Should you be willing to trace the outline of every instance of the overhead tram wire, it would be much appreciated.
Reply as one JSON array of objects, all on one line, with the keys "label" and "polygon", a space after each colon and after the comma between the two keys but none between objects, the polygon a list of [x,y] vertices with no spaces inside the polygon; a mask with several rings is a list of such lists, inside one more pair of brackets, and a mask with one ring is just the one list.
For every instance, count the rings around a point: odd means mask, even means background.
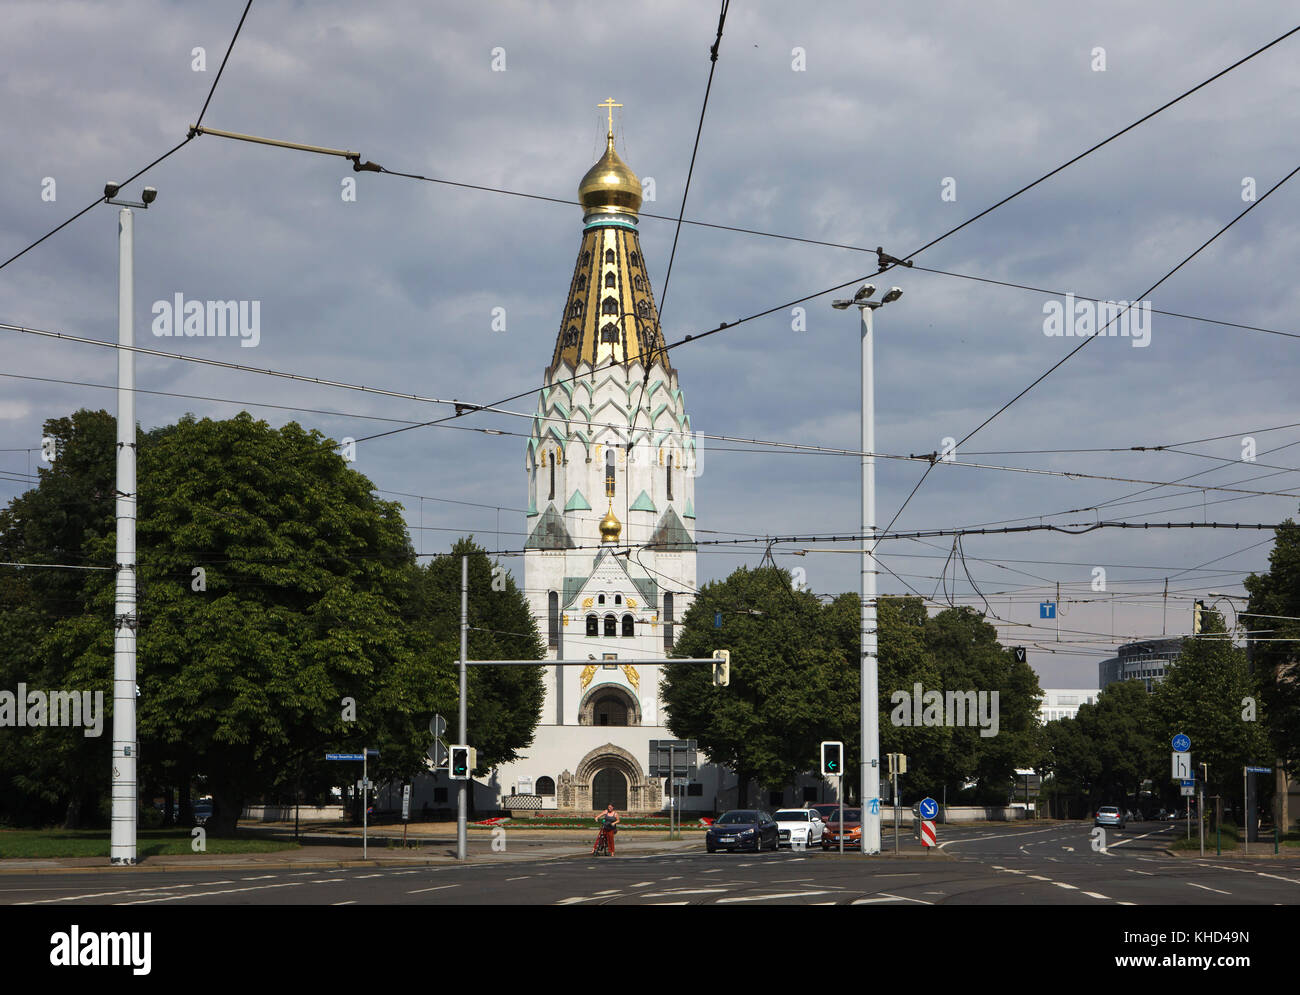
[{"label": "overhead tram wire", "polygon": [[[1086,338],[962,438],[953,448],[958,449],[966,442],[1095,340],[1103,336],[1104,330],[1133,308],[1131,303],[1099,330],[1096,335]],[[1155,290],[1284,184],[1300,170],[1299,164],[1255,201],[1251,203],[1231,220],[1142,293],[1134,300],[1144,300]],[[930,473],[932,466],[927,469],[891,520],[891,528]]]},{"label": "overhead tram wire", "polygon": [[[930,248],[1137,127],[1300,31],[1298,25],[1264,45],[1062,164],[900,259],[877,249],[880,267],[874,272],[729,322],[724,322],[710,330],[685,336],[677,342],[665,345],[664,352],[689,342],[697,341],[742,324],[809,301],[879,275],[896,265],[910,265],[911,258]],[[375,163],[361,164],[358,156],[353,169],[362,169],[436,183],[425,176],[388,169]],[[482,407],[492,408],[534,394],[541,388],[534,386]],[[467,408],[445,418],[416,427],[426,427],[464,416],[478,409]],[[411,430],[401,428],[369,437],[364,441]]]},{"label": "overhead tram wire", "polygon": [[[87,206],[12,256],[0,263],[0,271],[6,267],[108,199],[103,194]],[[200,122],[211,101],[224,69],[253,1],[249,0],[247,4],[222,60],[221,67],[213,81],[199,116]],[[192,132],[175,146],[121,182],[122,187],[129,184],[165,160],[193,140],[195,136]]]}]

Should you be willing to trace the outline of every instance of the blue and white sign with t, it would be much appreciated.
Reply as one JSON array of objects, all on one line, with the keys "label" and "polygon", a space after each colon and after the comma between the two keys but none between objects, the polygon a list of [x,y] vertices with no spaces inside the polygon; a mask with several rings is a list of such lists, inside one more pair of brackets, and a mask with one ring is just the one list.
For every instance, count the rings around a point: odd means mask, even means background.
[{"label": "blue and white sign with t", "polygon": [[1042,602],[1040,605],[1040,619],[1056,619],[1056,603],[1052,602]]},{"label": "blue and white sign with t", "polygon": [[1180,733],[1173,737],[1172,742],[1172,747],[1175,752],[1185,753],[1190,751],[1190,738],[1184,734]]},{"label": "blue and white sign with t", "polygon": [[938,804],[934,799],[927,797],[920,802],[918,809],[921,818],[925,820],[931,820],[935,819],[938,813]]}]

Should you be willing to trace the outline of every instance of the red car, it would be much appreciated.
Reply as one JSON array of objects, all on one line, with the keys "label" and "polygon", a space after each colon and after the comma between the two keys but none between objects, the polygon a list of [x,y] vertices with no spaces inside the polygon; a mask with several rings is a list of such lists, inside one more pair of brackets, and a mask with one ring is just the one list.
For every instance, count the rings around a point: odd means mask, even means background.
[{"label": "red car", "polygon": [[[862,809],[845,807],[843,811],[843,841],[845,849],[861,849],[862,839]],[[822,850],[839,850],[841,826],[838,808],[833,815],[825,821],[825,831],[822,838]]]}]

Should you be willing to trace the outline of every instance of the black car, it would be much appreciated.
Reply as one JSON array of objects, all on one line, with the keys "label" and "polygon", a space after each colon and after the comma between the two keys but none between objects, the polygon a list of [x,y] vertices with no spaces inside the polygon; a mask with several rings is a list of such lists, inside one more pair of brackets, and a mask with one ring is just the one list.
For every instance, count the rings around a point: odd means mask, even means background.
[{"label": "black car", "polygon": [[776,850],[779,845],[777,824],[768,813],[760,810],[731,810],[720,816],[706,832],[706,849],[711,854],[720,849],[731,850],[752,850],[759,852],[765,849]]}]

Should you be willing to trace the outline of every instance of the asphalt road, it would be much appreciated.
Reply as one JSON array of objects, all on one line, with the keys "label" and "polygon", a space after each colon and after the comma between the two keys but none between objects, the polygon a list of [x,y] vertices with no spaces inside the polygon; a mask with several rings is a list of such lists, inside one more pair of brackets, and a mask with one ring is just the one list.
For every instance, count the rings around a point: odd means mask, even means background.
[{"label": "asphalt road", "polygon": [[702,842],[668,853],[624,853],[610,859],[570,855],[537,859],[515,852],[509,860],[483,859],[472,864],[410,867],[355,866],[324,871],[271,867],[231,871],[119,871],[90,874],[7,874],[0,877],[0,904],[45,906],[122,905],[165,907],[175,905],[554,905],[699,904],[748,906],[770,904],[974,905],[1253,905],[1300,904],[1300,856],[1267,861],[1172,857],[1162,851],[1182,830],[1181,825],[1144,823],[1107,837],[1105,850],[1094,849],[1091,824],[1059,824],[940,829],[941,853],[925,855],[914,851],[902,857],[823,853],[705,854]]}]

